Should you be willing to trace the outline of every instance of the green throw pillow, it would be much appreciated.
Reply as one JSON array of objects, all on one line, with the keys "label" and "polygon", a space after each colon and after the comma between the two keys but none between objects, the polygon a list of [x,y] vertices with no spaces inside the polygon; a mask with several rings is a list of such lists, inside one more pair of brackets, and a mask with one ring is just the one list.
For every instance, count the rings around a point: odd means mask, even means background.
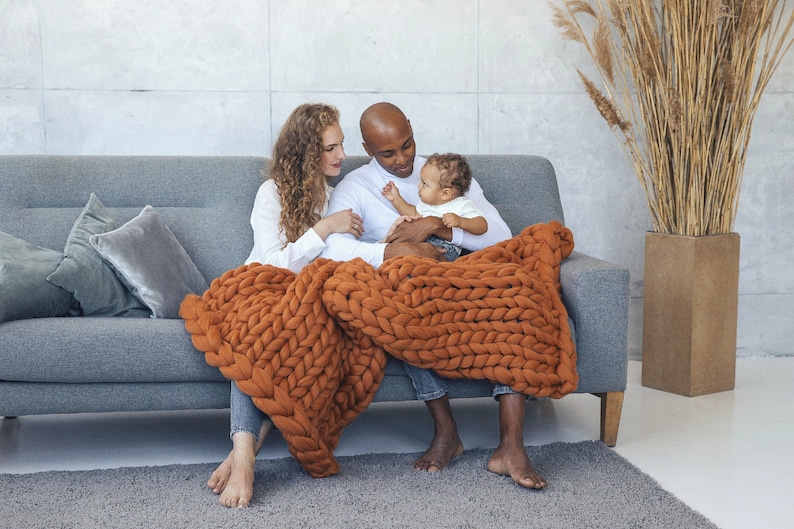
[{"label": "green throw pillow", "polygon": [[0,232],[0,323],[29,318],[65,316],[76,303],[71,293],[47,282],[45,278],[56,269],[64,256],[61,252],[36,246],[6,233]]}]

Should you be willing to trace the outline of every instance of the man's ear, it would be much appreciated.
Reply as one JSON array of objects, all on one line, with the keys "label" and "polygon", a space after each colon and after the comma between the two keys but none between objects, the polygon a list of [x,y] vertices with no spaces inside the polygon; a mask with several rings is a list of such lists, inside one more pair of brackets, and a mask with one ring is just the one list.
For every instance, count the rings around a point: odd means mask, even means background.
[{"label": "man's ear", "polygon": [[368,156],[374,157],[374,155],[368,146],[365,142],[362,142],[362,145],[364,149]]}]

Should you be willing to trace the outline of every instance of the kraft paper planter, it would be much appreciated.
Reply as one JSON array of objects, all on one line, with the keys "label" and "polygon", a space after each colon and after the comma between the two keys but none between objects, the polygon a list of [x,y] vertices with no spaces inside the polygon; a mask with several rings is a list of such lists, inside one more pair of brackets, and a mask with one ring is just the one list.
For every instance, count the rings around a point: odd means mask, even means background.
[{"label": "kraft paper planter", "polygon": [[695,237],[654,233],[648,233],[646,237],[645,258],[642,368],[642,385],[652,388],[687,396],[695,396],[734,389],[735,380],[737,315],[740,237],[736,233]]}]

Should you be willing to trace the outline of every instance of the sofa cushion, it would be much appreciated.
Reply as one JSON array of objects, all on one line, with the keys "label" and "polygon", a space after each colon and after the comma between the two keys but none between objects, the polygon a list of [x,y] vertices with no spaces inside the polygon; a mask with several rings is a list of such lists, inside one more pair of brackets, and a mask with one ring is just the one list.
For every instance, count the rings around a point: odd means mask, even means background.
[{"label": "sofa cushion", "polygon": [[67,383],[133,383],[221,381],[226,380],[218,369],[205,363],[205,355],[194,347],[182,320],[142,318],[71,317],[14,321],[2,324],[0,335],[0,380],[23,382]]},{"label": "sofa cushion", "polygon": [[61,288],[47,282],[46,277],[57,268],[64,256],[61,252],[36,246],[4,232],[0,232],[0,323],[21,319],[66,315],[72,307],[76,305],[72,294]]},{"label": "sofa cushion", "polygon": [[89,200],[75,222],[68,236],[64,251],[64,259],[54,272],[47,277],[47,281],[72,293],[80,305],[83,316],[149,316],[150,312],[124,285],[91,245],[88,238],[92,235],[103,233],[116,229],[116,224],[108,211],[96,195],[91,193]]},{"label": "sofa cushion", "polygon": [[200,294],[208,288],[206,281],[180,243],[152,206],[147,205],[138,216],[116,230],[91,236],[90,243],[114,270],[119,278],[141,302],[151,309],[154,318],[177,318],[181,301],[190,293]]}]

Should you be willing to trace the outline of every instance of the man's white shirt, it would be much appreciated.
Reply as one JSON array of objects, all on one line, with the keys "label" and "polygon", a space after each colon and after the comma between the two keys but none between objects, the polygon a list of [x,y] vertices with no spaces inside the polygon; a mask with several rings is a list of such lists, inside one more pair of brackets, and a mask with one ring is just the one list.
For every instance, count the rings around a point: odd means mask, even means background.
[{"label": "man's white shirt", "polygon": [[[391,203],[382,193],[383,187],[390,181],[394,182],[404,199],[411,204],[419,203],[418,188],[421,169],[427,160],[416,155],[413,172],[408,178],[399,178],[387,172],[374,158],[367,164],[347,174],[332,191],[327,214],[349,209],[363,217],[364,232],[359,240],[350,234],[331,234],[326,240],[321,257],[344,262],[358,256],[377,268],[383,262],[386,243],[377,242],[385,237],[389,229],[399,214]],[[512,234],[494,206],[487,201],[479,184],[473,179],[467,196],[474,202],[488,222],[488,231],[481,235],[474,235],[458,228],[452,228],[452,244],[473,251],[478,250],[510,238]]]}]

